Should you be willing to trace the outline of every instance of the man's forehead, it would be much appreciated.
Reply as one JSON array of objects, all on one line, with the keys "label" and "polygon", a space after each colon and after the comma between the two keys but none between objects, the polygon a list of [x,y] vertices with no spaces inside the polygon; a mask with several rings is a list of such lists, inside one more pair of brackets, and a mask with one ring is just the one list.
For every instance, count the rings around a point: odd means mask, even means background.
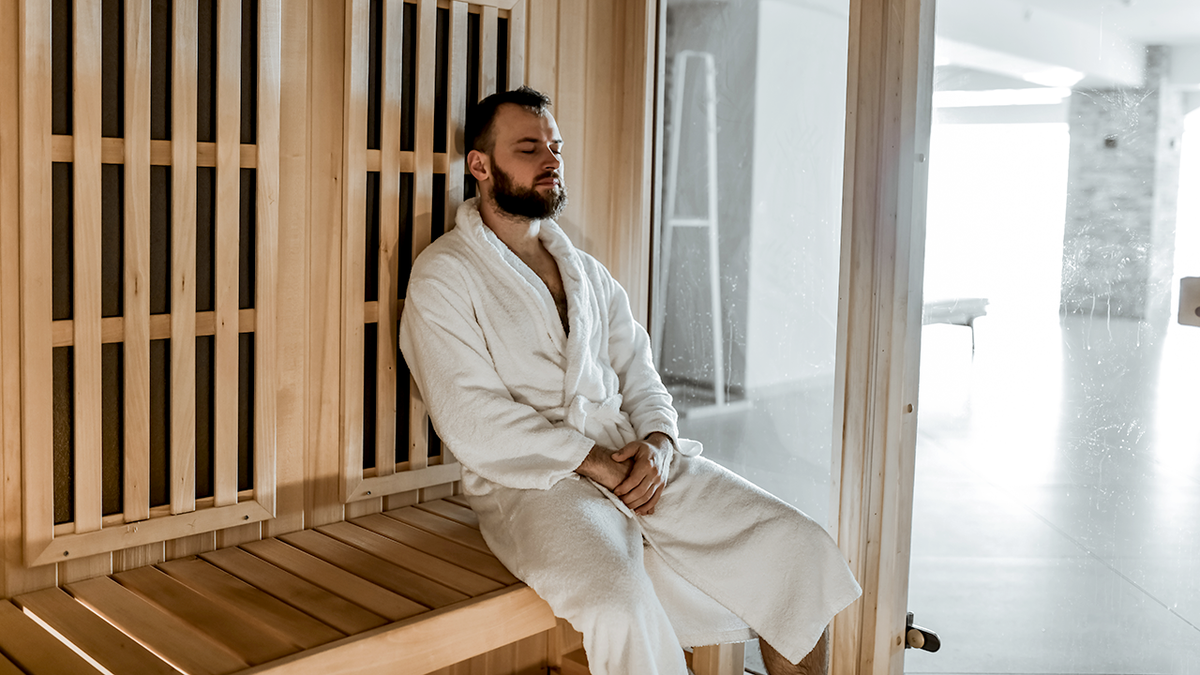
[{"label": "man's forehead", "polygon": [[547,110],[539,113],[517,104],[505,103],[498,108],[493,122],[497,141],[503,143],[513,143],[528,139],[538,141],[561,140],[560,132],[552,115]]}]

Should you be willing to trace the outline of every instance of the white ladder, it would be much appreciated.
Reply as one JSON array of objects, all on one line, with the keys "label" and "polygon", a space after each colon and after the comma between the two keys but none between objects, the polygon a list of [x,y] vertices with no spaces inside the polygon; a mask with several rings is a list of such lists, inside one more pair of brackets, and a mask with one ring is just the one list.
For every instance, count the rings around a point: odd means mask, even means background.
[{"label": "white ladder", "polygon": [[[676,227],[695,227],[708,229],[708,247],[713,365],[713,390],[716,407],[725,405],[726,397],[719,261],[716,90],[716,72],[713,54],[684,49],[675,55],[672,68],[671,121],[667,151],[667,163],[664,180],[664,210],[660,256],[660,264],[663,271],[658,293],[660,310],[653,314],[653,351],[657,365],[661,371],[661,355],[663,327],[665,322],[665,303],[670,282],[673,232]],[[702,60],[705,71],[705,95],[707,151],[707,213],[702,217],[678,217],[676,211],[677,205],[678,167],[688,61],[694,58]]]}]

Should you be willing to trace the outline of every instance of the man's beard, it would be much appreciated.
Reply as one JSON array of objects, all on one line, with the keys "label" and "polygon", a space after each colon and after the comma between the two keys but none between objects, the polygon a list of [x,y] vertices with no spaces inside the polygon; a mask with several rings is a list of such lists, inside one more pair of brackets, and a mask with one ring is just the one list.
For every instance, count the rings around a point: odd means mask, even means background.
[{"label": "man's beard", "polygon": [[[491,162],[491,169],[493,177],[492,188],[492,198],[501,211],[513,216],[534,219],[557,218],[567,203],[567,189],[560,177],[558,185],[543,194],[534,186],[527,187],[517,186],[511,176]],[[534,178],[534,183],[549,177],[558,177],[557,172],[546,172]]]}]

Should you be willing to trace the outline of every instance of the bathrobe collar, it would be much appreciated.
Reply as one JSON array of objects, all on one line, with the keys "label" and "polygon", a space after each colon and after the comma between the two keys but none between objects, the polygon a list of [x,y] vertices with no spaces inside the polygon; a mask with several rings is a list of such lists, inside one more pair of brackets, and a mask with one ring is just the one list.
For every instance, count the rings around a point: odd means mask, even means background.
[{"label": "bathrobe collar", "polygon": [[539,239],[558,264],[568,305],[569,336],[564,333],[554,300],[540,277],[500,240],[480,217],[477,197],[463,202],[456,215],[456,229],[460,229],[483,263],[493,270],[498,281],[509,285],[524,298],[534,316],[541,316],[548,336],[567,360],[563,394],[568,402],[577,393],[587,362],[588,341],[593,339],[594,316],[590,309],[596,302],[593,290],[585,278],[580,254],[556,222],[549,219],[543,220],[539,232]]}]

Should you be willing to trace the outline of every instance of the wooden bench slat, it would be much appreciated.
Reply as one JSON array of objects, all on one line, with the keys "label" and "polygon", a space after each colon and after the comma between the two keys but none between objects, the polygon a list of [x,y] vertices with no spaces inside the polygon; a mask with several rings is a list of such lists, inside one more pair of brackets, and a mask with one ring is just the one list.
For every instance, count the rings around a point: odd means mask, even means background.
[{"label": "wooden bench slat", "polygon": [[392,621],[400,620],[428,611],[426,607],[336,566],[276,539],[271,539],[243,544],[241,548],[256,556],[353,603]]},{"label": "wooden bench slat", "polygon": [[464,495],[460,494],[458,495],[454,495],[444,498],[444,501],[450,502],[469,509],[471,508],[468,498]]},{"label": "wooden bench slat", "polygon": [[312,530],[305,530],[282,535],[280,539],[359,576],[431,608],[438,608],[468,599],[467,595],[451,589],[380,558]]},{"label": "wooden bench slat", "polygon": [[318,586],[245,551],[237,548],[226,548],[202,554],[201,558],[270,595],[313,617],[347,635],[352,635],[385,624],[388,620]]},{"label": "wooden bench slat", "polygon": [[5,657],[21,670],[30,675],[57,675],[63,673],[99,673],[99,671],[10,602],[0,600],[0,649]]},{"label": "wooden bench slat", "polygon": [[440,516],[477,530],[480,528],[478,517],[471,509],[443,499],[417,504],[417,508]]},{"label": "wooden bench slat", "polygon": [[200,559],[193,558],[172,561],[158,565],[161,570],[196,591],[244,614],[299,649],[307,649],[342,638],[346,635],[212,565]]},{"label": "wooden bench slat", "polygon": [[395,673],[430,673],[537,633],[552,629],[556,624],[554,616],[547,605],[528,587],[519,585],[474,598],[466,602],[432,611],[401,623],[382,627],[341,641],[249,670],[244,675],[389,675]]},{"label": "wooden bench slat", "polygon": [[458,523],[410,506],[385,512],[386,515],[424,530],[483,552],[491,553],[479,531]]},{"label": "wooden bench slat", "polygon": [[392,562],[472,597],[503,588],[500,583],[444,560],[351,523],[343,522],[317,528],[321,532],[376,556]]},{"label": "wooden bench slat", "polygon": [[26,675],[22,670],[6,657],[2,654],[0,654],[0,675]]},{"label": "wooden bench slat", "polygon": [[375,514],[354,519],[356,524],[445,560],[450,561],[484,575],[506,585],[519,583],[518,579],[497,559],[489,552],[485,553],[444,538],[382,514]]},{"label": "wooden bench slat", "polygon": [[153,567],[144,567],[112,575],[117,582],[139,594],[225,646],[251,666],[280,658],[299,650],[274,632],[242,615],[233,612]]},{"label": "wooden bench slat", "polygon": [[100,617],[59,588],[55,587],[20,596],[13,600],[28,612],[32,613],[110,672],[115,673],[134,673],[149,675],[177,675],[178,671],[149,651],[136,641]]},{"label": "wooden bench slat", "polygon": [[66,590],[112,624],[184,672],[194,675],[222,675],[244,669],[249,665],[219,643],[178,618],[107,577],[99,577],[67,585]]}]

